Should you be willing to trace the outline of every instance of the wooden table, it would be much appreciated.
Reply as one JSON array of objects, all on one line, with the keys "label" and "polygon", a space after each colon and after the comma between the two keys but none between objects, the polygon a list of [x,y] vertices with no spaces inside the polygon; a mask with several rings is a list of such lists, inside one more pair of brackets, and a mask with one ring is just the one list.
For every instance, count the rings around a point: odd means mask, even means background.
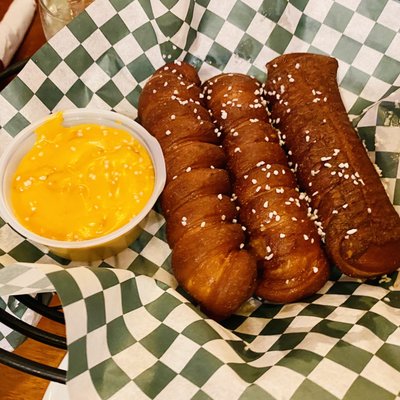
[{"label": "wooden table", "polygon": [[[49,383],[48,381],[23,373],[0,364],[0,400],[41,400]],[[28,338],[15,352],[19,355],[52,366],[57,367],[65,355],[65,351],[54,348],[40,343]],[[35,16],[33,22],[12,62],[20,61],[30,57],[45,43],[45,39],[41,25],[38,10],[36,10]],[[61,336],[65,336],[65,329],[63,325],[56,323],[43,317],[39,323],[38,327]],[[0,19],[2,18],[12,0],[0,0]]]}]

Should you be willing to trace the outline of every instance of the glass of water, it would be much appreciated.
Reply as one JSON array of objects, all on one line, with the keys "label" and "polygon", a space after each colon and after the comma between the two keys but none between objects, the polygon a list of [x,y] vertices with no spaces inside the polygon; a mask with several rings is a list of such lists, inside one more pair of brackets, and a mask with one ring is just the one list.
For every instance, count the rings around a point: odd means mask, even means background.
[{"label": "glass of water", "polygon": [[79,14],[92,0],[39,0],[39,10],[43,29],[46,39],[48,40],[63,27]]}]

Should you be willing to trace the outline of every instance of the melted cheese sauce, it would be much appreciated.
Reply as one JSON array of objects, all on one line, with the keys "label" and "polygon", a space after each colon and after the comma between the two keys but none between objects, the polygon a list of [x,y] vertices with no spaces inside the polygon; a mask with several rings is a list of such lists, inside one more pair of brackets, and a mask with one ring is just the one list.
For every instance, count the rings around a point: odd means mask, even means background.
[{"label": "melted cheese sauce", "polygon": [[34,146],[23,158],[16,171],[12,182],[11,199],[14,211],[21,224],[31,231],[47,238],[66,241],[87,240],[105,235],[121,227],[141,211],[153,193],[155,176],[152,161],[146,149],[125,130],[93,124],[84,124],[68,127],[62,125],[63,120],[62,113],[58,113],[36,130],[37,137]]}]

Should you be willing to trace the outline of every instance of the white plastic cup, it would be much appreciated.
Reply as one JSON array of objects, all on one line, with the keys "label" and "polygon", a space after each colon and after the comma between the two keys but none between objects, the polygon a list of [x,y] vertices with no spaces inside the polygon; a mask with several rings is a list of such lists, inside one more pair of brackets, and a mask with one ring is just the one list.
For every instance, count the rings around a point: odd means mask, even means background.
[{"label": "white plastic cup", "polygon": [[36,138],[35,130],[47,120],[49,116],[41,119],[22,130],[13,140],[0,158],[0,215],[12,228],[24,237],[33,242],[43,245],[56,255],[72,260],[89,261],[104,259],[118,253],[126,248],[137,238],[141,231],[140,225],[144,220],[156,202],[164,187],[166,178],[165,162],[161,148],[157,140],[152,136],[140,125],[126,116],[110,111],[82,109],[63,111],[64,126],[71,126],[86,123],[90,123],[122,129],[129,133],[144,146],[151,158],[154,167],[155,183],[152,195],[141,212],[130,220],[127,224],[108,234],[97,238],[79,241],[63,241],[50,239],[32,232],[23,226],[15,217],[11,203],[11,194],[12,180],[17,167],[25,155],[34,145]]}]

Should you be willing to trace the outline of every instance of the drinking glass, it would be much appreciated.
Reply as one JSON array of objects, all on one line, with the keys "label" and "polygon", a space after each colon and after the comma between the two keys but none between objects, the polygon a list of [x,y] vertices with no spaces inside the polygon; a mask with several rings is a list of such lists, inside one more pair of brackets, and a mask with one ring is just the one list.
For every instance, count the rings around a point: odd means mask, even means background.
[{"label": "drinking glass", "polygon": [[45,37],[48,40],[63,27],[79,14],[92,0],[39,0],[39,8],[42,25]]}]

